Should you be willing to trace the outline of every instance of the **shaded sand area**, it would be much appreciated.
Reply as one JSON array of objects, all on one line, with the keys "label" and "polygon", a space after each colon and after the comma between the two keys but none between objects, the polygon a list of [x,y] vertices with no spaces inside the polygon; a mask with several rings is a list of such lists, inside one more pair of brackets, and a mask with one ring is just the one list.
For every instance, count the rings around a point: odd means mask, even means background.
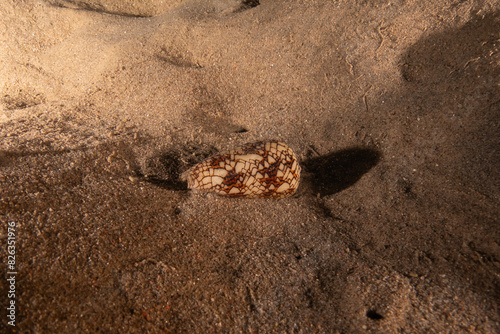
[{"label": "shaded sand area", "polygon": [[[212,0],[208,1],[7,0],[0,3],[0,254],[2,262],[0,331],[47,333],[101,332],[146,333],[490,333],[500,332],[500,207],[500,2],[495,0],[359,1]],[[178,175],[210,154],[257,140],[280,140],[292,147],[301,163],[303,178],[297,194],[289,199],[232,199],[187,190]],[[7,243],[9,222],[15,223],[15,325],[8,325]]]}]

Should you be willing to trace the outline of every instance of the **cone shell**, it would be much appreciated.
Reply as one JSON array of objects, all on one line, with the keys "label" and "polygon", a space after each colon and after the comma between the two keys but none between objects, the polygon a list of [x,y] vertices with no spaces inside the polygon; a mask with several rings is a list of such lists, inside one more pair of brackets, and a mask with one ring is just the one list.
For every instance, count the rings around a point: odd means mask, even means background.
[{"label": "cone shell", "polygon": [[184,173],[183,177],[188,183],[188,188],[212,192],[225,196],[255,198],[283,198],[291,196],[295,193],[299,185],[301,168],[293,151],[284,143],[273,141],[269,142],[260,142],[248,144],[240,148],[225,154],[219,154],[207,159],[196,165]]}]

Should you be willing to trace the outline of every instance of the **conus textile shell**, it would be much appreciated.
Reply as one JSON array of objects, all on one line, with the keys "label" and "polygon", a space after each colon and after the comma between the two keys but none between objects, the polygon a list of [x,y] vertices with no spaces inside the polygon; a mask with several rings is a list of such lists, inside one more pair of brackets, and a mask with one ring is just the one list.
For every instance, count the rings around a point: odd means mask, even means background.
[{"label": "conus textile shell", "polygon": [[291,148],[282,142],[271,141],[263,142],[249,143],[238,149],[210,157],[186,171],[182,176],[188,183],[188,188],[212,192],[221,195],[236,197],[259,198],[283,198],[291,196],[295,193],[299,185],[301,168],[295,155]]}]

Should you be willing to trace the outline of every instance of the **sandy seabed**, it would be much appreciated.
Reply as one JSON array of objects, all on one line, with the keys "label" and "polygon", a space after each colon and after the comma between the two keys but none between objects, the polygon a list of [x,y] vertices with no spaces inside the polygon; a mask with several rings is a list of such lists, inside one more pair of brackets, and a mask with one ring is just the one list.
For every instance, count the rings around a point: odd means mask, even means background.
[{"label": "sandy seabed", "polygon": [[[365,1],[231,0],[186,1],[84,0],[19,1],[7,0],[0,3],[0,252],[3,276],[0,281],[1,331],[43,333],[492,333],[500,333],[500,50],[500,0]],[[296,196],[285,199],[234,199],[188,190],[178,176],[190,166],[217,152],[258,140],[280,140],[294,149],[302,166],[302,180]],[[8,241],[15,240],[15,265],[8,268]],[[15,300],[15,327],[10,325],[8,306]],[[14,299],[7,296],[13,285],[6,278],[15,269]]]}]

